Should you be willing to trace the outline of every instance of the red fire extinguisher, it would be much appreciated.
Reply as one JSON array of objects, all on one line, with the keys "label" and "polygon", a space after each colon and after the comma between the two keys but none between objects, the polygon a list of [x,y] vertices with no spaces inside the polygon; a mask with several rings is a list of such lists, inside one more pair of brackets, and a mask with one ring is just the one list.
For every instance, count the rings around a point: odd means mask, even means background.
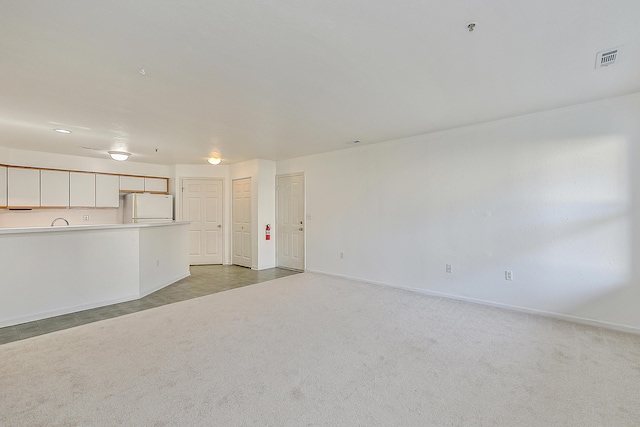
[{"label": "red fire extinguisher", "polygon": [[267,224],[266,226],[265,233],[266,239],[268,242],[271,238],[271,229],[269,224]]}]

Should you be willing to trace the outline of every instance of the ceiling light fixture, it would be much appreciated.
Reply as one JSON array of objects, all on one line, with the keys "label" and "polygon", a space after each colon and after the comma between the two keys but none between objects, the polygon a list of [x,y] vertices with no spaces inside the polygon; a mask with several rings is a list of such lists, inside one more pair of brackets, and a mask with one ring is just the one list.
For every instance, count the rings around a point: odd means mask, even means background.
[{"label": "ceiling light fixture", "polygon": [[213,165],[217,165],[221,163],[221,158],[217,157],[211,157],[207,159],[208,163],[209,163]]},{"label": "ceiling light fixture", "polygon": [[66,134],[71,134],[72,132],[70,130],[64,129],[54,129],[55,132]]},{"label": "ceiling light fixture", "polygon": [[131,154],[127,152],[117,151],[109,151],[108,154],[110,155],[113,160],[120,161],[124,161],[128,159]]}]

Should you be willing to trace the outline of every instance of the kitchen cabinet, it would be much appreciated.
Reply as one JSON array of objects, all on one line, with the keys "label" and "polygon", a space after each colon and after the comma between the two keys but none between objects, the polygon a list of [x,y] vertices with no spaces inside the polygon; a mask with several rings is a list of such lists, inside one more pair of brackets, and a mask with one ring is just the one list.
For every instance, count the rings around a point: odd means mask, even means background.
[{"label": "kitchen cabinet", "polygon": [[119,208],[119,201],[120,177],[116,175],[96,174],[95,177],[95,207],[114,208]]},{"label": "kitchen cabinet", "polygon": [[45,170],[40,170],[40,207],[58,207],[65,208],[69,207],[69,171]]},{"label": "kitchen cabinet", "polygon": [[168,179],[164,178],[156,178],[144,177],[144,189],[146,192],[167,193],[168,191]]},{"label": "kitchen cabinet", "polygon": [[145,177],[125,176],[120,176],[120,192],[145,192]]},{"label": "kitchen cabinet", "polygon": [[9,167],[7,170],[7,207],[20,208],[40,207],[40,170],[27,168]]},{"label": "kitchen cabinet", "polygon": [[77,172],[70,172],[70,200],[69,207],[95,207],[96,198],[95,175],[94,173]]},{"label": "kitchen cabinet", "polygon": [[6,207],[7,205],[7,168],[4,166],[0,166],[0,207]]}]

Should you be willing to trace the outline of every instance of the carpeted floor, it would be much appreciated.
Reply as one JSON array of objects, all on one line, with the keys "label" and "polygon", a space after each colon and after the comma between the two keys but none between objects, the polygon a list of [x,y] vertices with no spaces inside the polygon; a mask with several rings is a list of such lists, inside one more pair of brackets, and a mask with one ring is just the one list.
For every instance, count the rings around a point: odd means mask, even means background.
[{"label": "carpeted floor", "polygon": [[632,335],[362,283],[305,273],[131,314],[0,346],[0,426],[84,425],[344,426],[640,426],[640,336]]}]

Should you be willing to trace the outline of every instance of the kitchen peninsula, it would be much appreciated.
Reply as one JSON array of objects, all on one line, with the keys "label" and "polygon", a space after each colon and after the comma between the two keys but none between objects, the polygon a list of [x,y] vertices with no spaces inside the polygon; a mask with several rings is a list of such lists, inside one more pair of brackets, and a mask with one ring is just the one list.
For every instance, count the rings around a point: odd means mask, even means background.
[{"label": "kitchen peninsula", "polygon": [[140,298],[179,280],[189,275],[189,222],[171,222],[162,223],[43,227],[0,229],[0,327],[13,325],[49,317]]}]

